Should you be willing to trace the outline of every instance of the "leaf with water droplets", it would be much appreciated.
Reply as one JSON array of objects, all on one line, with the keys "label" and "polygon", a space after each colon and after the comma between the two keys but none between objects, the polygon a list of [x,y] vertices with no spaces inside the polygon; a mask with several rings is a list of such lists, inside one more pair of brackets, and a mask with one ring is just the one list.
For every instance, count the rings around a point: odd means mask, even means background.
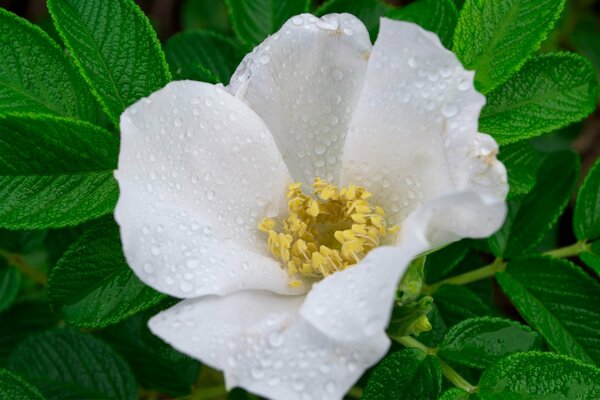
[{"label": "leaf with water droplets", "polygon": [[511,0],[493,1],[467,0],[461,10],[453,41],[453,51],[467,69],[476,71],[476,87],[485,94],[505,82],[524,64],[530,54],[538,49],[542,41],[551,30],[563,9],[565,0]]},{"label": "leaf with water droplets", "polygon": [[255,0],[251,1],[243,0],[226,0],[229,9],[234,30],[238,38],[249,48],[254,47],[276,31],[291,17],[308,11],[310,0],[281,0],[277,1],[267,0]]},{"label": "leaf with water droplets", "polygon": [[140,282],[126,263],[121,247],[118,228],[110,216],[89,226],[79,240],[72,244],[53,269],[49,281],[49,290],[50,300],[56,309],[60,309],[66,321],[76,326],[97,328],[116,323],[158,303],[166,297]]},{"label": "leaf with water droplets", "polygon": [[354,15],[365,24],[372,40],[376,38],[379,28],[380,18],[386,15],[392,8],[391,6],[382,1],[376,0],[327,0],[313,14],[320,16],[332,13],[348,13]]},{"label": "leaf with water droplets", "polygon": [[452,43],[454,32],[458,19],[458,13],[456,7],[451,0],[418,0],[401,8],[390,11],[386,16],[393,19],[406,21],[415,23],[427,30],[436,33],[446,48],[452,48]]},{"label": "leaf with water droplets", "polygon": [[551,353],[529,352],[515,354],[505,358],[483,373],[479,382],[478,396],[483,400],[519,399],[577,399],[582,400],[600,398],[600,370],[571,358]]},{"label": "leaf with water droplets", "polygon": [[407,348],[389,355],[382,360],[374,369],[370,376],[364,391],[362,399],[367,400],[406,399],[433,399],[438,397],[441,391],[442,380],[441,369],[438,359],[425,353],[418,349]]},{"label": "leaf with water droplets", "polygon": [[56,28],[74,59],[77,66],[98,100],[113,122],[118,125],[119,117],[124,109],[139,99],[152,93],[170,81],[171,77],[159,41],[147,18],[132,0],[48,0],[48,8]]},{"label": "leaf with water droplets", "polygon": [[490,134],[501,144],[516,142],[558,129],[580,120],[594,111],[598,90],[595,72],[591,64],[579,55],[564,53],[553,53],[536,56],[530,59],[516,75],[503,85],[489,93],[479,121],[481,131]]},{"label": "leaf with water droplets", "polygon": [[44,398],[39,391],[19,376],[5,369],[0,369],[0,399],[6,399],[43,400]]},{"label": "leaf with water droplets", "polygon": [[539,256],[534,256],[509,263],[506,272],[497,273],[497,280],[504,292],[527,322],[539,332],[554,350],[589,363],[600,363],[600,343],[597,336],[600,331],[600,284],[576,266],[566,260]]},{"label": "leaf with water droplets", "polygon": [[578,193],[574,213],[573,223],[575,234],[579,240],[593,240],[600,237],[600,159],[598,159],[588,173]]},{"label": "leaf with water droplets", "polygon": [[12,353],[7,367],[26,379],[33,385],[49,400],[76,399],[107,399],[132,400],[136,398],[138,389],[134,377],[126,363],[105,344],[91,335],[78,332],[74,330],[56,329],[35,336],[31,336],[25,341]]},{"label": "leaf with water droplets", "polygon": [[164,48],[167,60],[175,79],[188,79],[218,83],[227,83],[238,65],[244,56],[244,52],[238,42],[225,36],[206,31],[190,31],[179,33],[169,38]]},{"label": "leaf with water droplets", "polygon": [[512,353],[536,350],[542,350],[542,341],[540,336],[529,328],[513,321],[501,318],[482,317],[467,319],[449,329],[439,346],[439,355],[442,359],[475,368],[482,369],[488,368],[495,362]]},{"label": "leaf with water droplets", "polygon": [[97,107],[94,99],[85,83],[58,45],[39,28],[0,7],[0,25],[3,29],[0,33],[0,114],[19,112],[50,114],[95,122],[97,118]]},{"label": "leaf with water droplets", "polygon": [[0,227],[11,229],[36,229],[77,225],[83,222],[112,212],[118,196],[118,189],[113,174],[118,156],[118,138],[109,132],[88,123],[51,116],[20,115],[0,117]]}]

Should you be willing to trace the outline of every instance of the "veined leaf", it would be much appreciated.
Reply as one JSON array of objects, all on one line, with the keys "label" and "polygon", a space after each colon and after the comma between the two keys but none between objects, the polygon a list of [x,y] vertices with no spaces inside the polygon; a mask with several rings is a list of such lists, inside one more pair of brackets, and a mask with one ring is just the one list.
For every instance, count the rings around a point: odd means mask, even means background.
[{"label": "veined leaf", "polygon": [[118,126],[119,116],[125,108],[141,98],[147,96],[169,82],[171,78],[165,58],[155,33],[146,17],[132,0],[48,0],[48,8],[57,29],[92,91],[113,122]]},{"label": "veined leaf", "polygon": [[600,240],[594,242],[589,245],[589,251],[586,251],[579,254],[580,259],[589,267],[596,272],[597,275],[600,276]]},{"label": "veined leaf", "polygon": [[526,194],[532,189],[536,181],[536,175],[543,158],[541,154],[528,142],[521,142],[501,147],[498,157],[500,161],[504,164],[507,170],[510,190],[509,195],[509,199],[519,195]]},{"label": "veined leaf", "polygon": [[10,358],[8,367],[26,379],[40,391],[48,400],[69,398],[74,399],[137,399],[137,386],[134,378],[127,364],[105,344],[99,340],[91,336],[71,330],[53,330],[29,338],[20,345],[13,353]]},{"label": "veined leaf", "polygon": [[438,397],[441,391],[442,377],[438,359],[428,355],[421,350],[408,348],[397,352],[393,353],[384,358],[374,369],[366,385],[362,398],[363,400],[388,399],[434,399]]},{"label": "veined leaf", "polygon": [[513,78],[487,95],[487,101],[480,118],[480,131],[491,134],[501,144],[519,141],[561,128],[582,119],[594,111],[598,90],[595,72],[591,64],[581,56],[567,53],[552,53],[532,57]]},{"label": "veined leaf", "polygon": [[95,122],[97,118],[97,107],[94,99],[85,83],[58,45],[41,29],[5,10],[0,7],[0,25],[2,29],[0,36],[0,114],[19,112],[50,114]]},{"label": "veined leaf", "polygon": [[390,11],[386,16],[393,19],[406,21],[415,23],[427,30],[436,33],[445,47],[451,50],[454,32],[458,19],[458,12],[454,3],[450,0],[418,0],[403,7]]},{"label": "veined leaf", "polygon": [[109,132],[88,123],[48,116],[13,115],[0,117],[0,227],[12,229],[36,229],[76,225],[80,223],[112,212],[118,196],[117,185],[112,172],[116,167],[118,148],[118,138]]},{"label": "veined leaf", "polygon": [[244,51],[238,43],[224,36],[210,32],[191,31],[176,34],[168,40],[165,46],[165,54],[173,75],[177,79],[188,79],[218,83],[228,83],[238,65],[244,56]]},{"label": "veined leaf", "polygon": [[537,330],[556,351],[589,363],[600,363],[600,342],[597,335],[600,330],[600,284],[567,260],[537,256],[510,262],[505,272],[497,274],[498,283],[526,321]]},{"label": "veined leaf", "polygon": [[449,245],[427,256],[425,260],[425,280],[429,283],[434,283],[440,281],[450,273],[465,257],[468,251],[468,241],[464,240]]},{"label": "veined leaf", "polygon": [[17,297],[20,288],[21,278],[21,273],[14,267],[8,264],[0,254],[0,313],[11,306]]},{"label": "veined leaf", "polygon": [[505,358],[483,373],[479,383],[479,389],[478,396],[483,400],[520,399],[593,399],[600,397],[600,370],[568,357],[550,353],[529,352],[515,354]]},{"label": "veined leaf", "polygon": [[467,0],[461,10],[453,41],[453,51],[467,69],[476,71],[476,86],[481,92],[486,93],[507,81],[523,64],[531,53],[538,49],[542,41],[552,29],[564,6],[564,0],[509,0],[495,1]]},{"label": "veined leaf", "polygon": [[355,16],[365,24],[372,40],[376,38],[379,28],[379,21],[381,17],[386,15],[393,8],[380,0],[327,0],[313,14],[320,16],[332,13],[349,13]]},{"label": "veined leaf", "polygon": [[476,317],[488,315],[493,315],[494,311],[485,303],[477,295],[467,288],[463,286],[447,285],[443,285],[432,295],[434,299],[434,303],[439,311],[445,323],[449,326],[454,325],[466,319]]},{"label": "veined leaf", "polygon": [[600,160],[597,160],[592,168],[588,173],[579,191],[575,207],[573,223],[576,236],[580,240],[592,240],[600,237]]},{"label": "veined leaf", "polygon": [[0,399],[12,399],[35,400],[44,400],[44,398],[39,391],[32,386],[20,377],[5,369],[0,369]]},{"label": "veined leaf", "polygon": [[264,40],[269,35],[276,31],[291,17],[308,11],[310,0],[280,0],[275,2],[271,0],[255,0],[251,1],[243,0],[226,0],[230,13],[234,30],[237,36],[248,48],[252,48]]},{"label": "veined leaf", "polygon": [[483,317],[467,319],[449,329],[439,346],[439,355],[443,359],[474,368],[485,369],[506,356],[516,352],[522,352],[534,350],[541,350],[542,341],[539,335],[527,327],[513,321],[501,318]]},{"label": "veined leaf", "polygon": [[49,281],[49,294],[54,307],[61,309],[65,320],[71,324],[83,327],[97,328],[116,323],[156,304],[166,297],[142,283],[133,273],[126,263],[122,250],[118,227],[111,216],[90,226],[79,239],[71,246],[53,269]]}]

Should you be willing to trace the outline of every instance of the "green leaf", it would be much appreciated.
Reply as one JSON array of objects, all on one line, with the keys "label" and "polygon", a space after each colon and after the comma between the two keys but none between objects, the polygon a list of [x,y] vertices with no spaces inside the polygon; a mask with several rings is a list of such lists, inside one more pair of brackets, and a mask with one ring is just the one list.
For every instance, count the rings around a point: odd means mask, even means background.
[{"label": "green leaf", "polygon": [[483,373],[479,383],[479,397],[484,400],[527,399],[591,399],[600,398],[600,370],[570,358],[556,354],[535,352],[514,354],[502,360]]},{"label": "green leaf", "polygon": [[118,138],[107,131],[88,123],[48,116],[13,115],[0,117],[0,227],[11,229],[36,229],[76,225],[80,223],[112,212],[118,196],[118,188],[112,173],[117,164]]},{"label": "green leaf", "polygon": [[588,246],[589,250],[579,254],[580,259],[589,267],[600,276],[600,241],[595,241]]},{"label": "green leaf", "polygon": [[393,8],[380,0],[327,0],[313,13],[318,16],[321,16],[332,13],[349,13],[354,15],[365,24],[372,40],[375,39],[379,30],[379,24],[380,18],[386,15]]},{"label": "green leaf", "polygon": [[124,400],[137,398],[137,387],[134,377],[126,363],[105,344],[92,336],[70,330],[53,330],[29,338],[20,345],[10,357],[8,368],[24,377],[50,400],[70,398],[75,399],[120,399]]},{"label": "green leaf", "polygon": [[480,130],[490,134],[501,144],[510,143],[533,137],[567,126],[584,118],[594,111],[598,92],[595,72],[590,62],[578,55],[566,53],[551,53],[532,57],[513,78],[487,95],[487,102],[481,113]]},{"label": "green leaf", "polygon": [[179,17],[183,30],[205,30],[227,34],[231,31],[231,27],[227,7],[224,0],[185,0],[180,8]]},{"label": "green leaf", "polygon": [[509,201],[509,214],[502,228],[488,240],[491,249],[496,257],[511,258],[528,252],[543,239],[544,235],[555,223],[568,203],[579,175],[579,158],[575,153],[568,151],[549,154],[538,170],[537,181],[531,192],[521,198]]},{"label": "green leaf", "polygon": [[592,15],[588,15],[583,17],[576,27],[571,36],[571,41],[577,52],[588,58],[595,67],[598,82],[600,85],[600,25],[597,18]]},{"label": "green leaf", "polygon": [[307,12],[310,4],[310,0],[280,0],[276,1],[268,0],[255,0],[251,1],[243,0],[226,0],[230,13],[234,30],[237,36],[248,48],[252,48],[264,40],[267,36],[276,31],[290,18],[295,15]]},{"label": "green leaf", "polygon": [[597,337],[600,330],[600,284],[567,260],[538,256],[534,256],[509,263],[506,271],[497,274],[497,280],[504,292],[527,322],[539,332],[554,350],[586,362],[600,363],[600,342]]},{"label": "green leaf", "polygon": [[510,189],[509,195],[509,199],[516,196],[529,193],[536,181],[536,175],[539,167],[542,161],[542,155],[528,142],[524,141],[519,143],[511,144],[502,147],[498,155],[499,160],[505,165],[508,173],[508,181]]},{"label": "green leaf", "polygon": [[443,393],[439,399],[440,400],[465,400],[469,398],[469,393],[461,389],[457,388],[451,388]]},{"label": "green leaf", "polygon": [[48,8],[57,30],[62,38],[74,59],[77,66],[100,103],[115,125],[118,125],[119,117],[124,109],[139,99],[149,95],[169,82],[171,78],[165,58],[155,33],[148,20],[136,4],[131,0],[48,0]]},{"label": "green leaf", "polygon": [[133,317],[123,322],[103,330],[100,335],[106,342],[123,356],[131,367],[138,381],[144,388],[157,390],[175,397],[187,395],[197,378],[200,371],[200,363],[178,352],[150,332],[147,326],[147,320],[152,313],[147,312]]},{"label": "green leaf", "polygon": [[37,301],[28,301],[13,305],[9,310],[0,314],[0,364],[4,364],[6,359],[16,346],[24,340],[28,336],[56,326],[58,322],[58,317],[50,311],[47,302]]},{"label": "green leaf", "polygon": [[468,251],[468,241],[464,240],[449,245],[431,254],[427,255],[425,262],[425,280],[430,283],[438,282],[448,275],[465,257]]},{"label": "green leaf", "polygon": [[362,398],[363,400],[388,399],[401,399],[405,400],[416,399],[434,399],[438,397],[441,391],[442,378],[440,365],[438,359],[425,353],[418,349],[407,348],[398,352],[393,353],[385,357],[373,370],[365,388]]},{"label": "green leaf", "polygon": [[450,0],[418,0],[401,8],[390,11],[386,16],[392,19],[407,21],[416,23],[426,30],[436,33],[439,37],[443,45],[448,49],[452,48],[452,43],[454,32],[458,19],[458,12],[454,3]]},{"label": "green leaf", "polygon": [[41,29],[5,10],[0,7],[0,25],[2,29],[0,36],[0,114],[19,112],[51,114],[96,122],[97,117],[97,109],[95,101],[83,80],[65,55],[64,51]]},{"label": "green leaf", "polygon": [[21,280],[21,273],[15,267],[8,265],[0,253],[0,313],[10,307],[16,299],[20,288]]},{"label": "green leaf", "polygon": [[86,230],[79,240],[70,246],[51,273],[48,286],[50,298],[54,307],[61,310],[66,321],[79,327],[98,328],[113,324],[155,305],[166,297],[162,294],[157,292],[140,281],[128,266],[123,255],[117,224],[109,217],[95,223]]},{"label": "green leaf", "polygon": [[542,342],[540,336],[529,328],[513,321],[501,318],[482,317],[465,320],[449,329],[439,346],[439,355],[442,359],[475,368],[485,369],[506,356],[513,353],[542,349]]},{"label": "green leaf", "polygon": [[477,295],[467,288],[463,286],[449,285],[443,285],[432,295],[435,303],[445,323],[449,326],[454,325],[466,319],[476,317],[494,314],[494,311],[485,303]]},{"label": "green leaf", "polygon": [[188,79],[218,83],[228,83],[238,65],[244,56],[244,51],[237,42],[224,36],[210,32],[192,31],[179,33],[171,37],[165,45],[165,54],[173,75],[177,79]]},{"label": "green leaf", "polygon": [[0,369],[0,398],[3,399],[42,400],[44,399],[40,392],[20,377],[5,369]]},{"label": "green leaf", "polygon": [[600,159],[598,159],[588,173],[578,193],[574,211],[573,224],[576,237],[580,240],[592,240],[600,237]]},{"label": "green leaf", "polygon": [[485,94],[508,80],[524,63],[530,54],[538,49],[542,41],[552,29],[564,6],[564,0],[501,0],[467,0],[461,10],[453,41],[453,51],[462,62],[466,69],[476,71],[476,87]]}]

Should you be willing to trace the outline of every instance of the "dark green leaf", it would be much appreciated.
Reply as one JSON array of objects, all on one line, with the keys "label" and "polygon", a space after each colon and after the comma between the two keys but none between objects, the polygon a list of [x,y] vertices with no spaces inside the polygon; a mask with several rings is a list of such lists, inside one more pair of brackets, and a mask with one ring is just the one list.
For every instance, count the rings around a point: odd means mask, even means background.
[{"label": "dark green leaf", "polygon": [[55,330],[30,337],[21,344],[10,357],[9,369],[21,375],[43,393],[49,400],[56,399],[115,399],[124,400],[137,398],[137,388],[134,377],[126,363],[105,344],[92,336],[69,330]]},{"label": "dark green leaf", "polygon": [[165,53],[173,75],[177,79],[190,79],[215,83],[228,83],[236,68],[244,56],[244,51],[237,42],[224,36],[209,32],[193,31],[179,33],[170,38],[165,45]]},{"label": "dark green leaf", "polygon": [[439,399],[440,400],[465,400],[469,398],[469,393],[464,391],[464,390],[457,388],[451,388],[443,393]]},{"label": "dark green leaf", "polygon": [[0,114],[15,112],[50,114],[95,122],[97,117],[97,109],[95,101],[84,82],[58,45],[47,36],[41,29],[5,10],[0,7],[0,25],[2,29],[0,36]]},{"label": "dark green leaf", "polygon": [[40,392],[20,377],[5,369],[0,369],[0,399],[12,400],[10,399],[18,400],[43,400],[44,398]]},{"label": "dark green leaf", "polygon": [[156,304],[166,297],[140,282],[127,265],[122,250],[117,224],[109,217],[90,226],[76,243],[70,246],[51,273],[49,281],[49,294],[54,307],[61,310],[66,321],[77,326],[96,328],[116,323]]},{"label": "dark green leaf", "polygon": [[387,15],[387,17],[398,20],[413,22],[419,25],[426,30],[436,33],[439,37],[443,45],[448,49],[452,48],[453,33],[458,20],[458,14],[455,4],[450,0],[418,0],[401,8],[390,11]]},{"label": "dark green leaf", "polygon": [[527,327],[516,322],[501,318],[482,317],[467,319],[449,329],[439,346],[439,356],[443,359],[474,368],[485,369],[509,354],[534,350],[541,350],[542,341],[539,335]]},{"label": "dark green leaf", "polygon": [[101,335],[103,339],[123,356],[131,367],[138,381],[143,387],[156,390],[174,396],[181,396],[189,394],[192,385],[198,377],[200,366],[198,362],[178,352],[150,332],[147,326],[147,321],[150,313],[143,313],[102,331]]},{"label": "dark green leaf", "polygon": [[600,276],[600,240],[594,242],[589,245],[589,251],[586,251],[579,254],[580,259],[589,267]]},{"label": "dark green leaf", "polygon": [[493,314],[495,312],[475,294],[467,288],[463,286],[447,285],[442,285],[433,295],[434,301],[442,317],[447,325],[451,326],[465,319]]},{"label": "dark green leaf", "polygon": [[526,253],[542,240],[545,234],[555,223],[568,203],[579,174],[579,158],[575,153],[567,151],[550,154],[544,161],[538,170],[537,181],[533,189],[528,194],[521,198],[509,201],[509,214],[503,227],[493,236],[489,240],[490,248],[497,257],[511,258]]},{"label": "dark green leaf", "polygon": [[164,86],[171,78],[165,58],[155,33],[148,20],[136,4],[131,0],[48,0],[48,8],[57,29],[74,59],[76,64],[96,97],[114,123],[118,124],[120,114],[128,106]]},{"label": "dark green leaf", "polygon": [[549,399],[580,400],[600,398],[600,370],[570,358],[556,354],[535,352],[514,354],[500,361],[491,368],[484,372],[479,383],[479,397],[484,400],[527,399]]},{"label": "dark green leaf", "polygon": [[252,48],[264,40],[270,34],[276,31],[290,18],[295,15],[307,12],[310,4],[310,0],[281,0],[277,1],[267,0],[255,0],[251,1],[243,0],[226,0],[229,8],[234,31],[241,42],[245,44],[248,48]]},{"label": "dark green leaf", "polygon": [[0,313],[10,307],[16,299],[19,291],[21,280],[21,273],[14,266],[8,265],[8,264],[0,252]]},{"label": "dark green leaf", "polygon": [[595,67],[598,81],[600,84],[600,27],[598,19],[591,15],[587,15],[586,17],[582,18],[571,35],[571,41],[577,51],[589,59]]},{"label": "dark green leaf", "polygon": [[498,156],[499,160],[503,162],[508,172],[508,176],[510,191],[508,198],[512,198],[518,195],[527,194],[533,187],[536,181],[536,175],[539,167],[542,161],[542,156],[529,142],[523,141],[524,142],[506,145],[501,148]]},{"label": "dark green leaf", "polygon": [[519,141],[564,127],[582,119],[594,111],[598,90],[595,72],[590,63],[581,56],[567,53],[555,53],[536,56],[529,60],[513,78],[487,95],[487,101],[480,118],[480,130],[490,134],[501,144]]},{"label": "dark green leaf", "polygon": [[433,283],[441,280],[451,272],[460,262],[466,256],[468,249],[468,241],[463,240],[447,246],[431,254],[427,255],[425,262],[425,280],[429,283]]},{"label": "dark green leaf", "polygon": [[592,240],[600,237],[600,158],[588,173],[579,191],[575,207],[573,220],[574,230],[576,235],[579,240]]},{"label": "dark green leaf", "polygon": [[510,262],[505,272],[497,274],[498,283],[526,321],[540,333],[554,350],[586,362],[600,363],[600,342],[597,337],[600,330],[600,284],[569,261],[547,257],[537,256]]},{"label": "dark green leaf", "polygon": [[181,23],[184,30],[205,30],[222,33],[230,33],[231,29],[227,7],[224,0],[185,0],[181,7],[180,16]]},{"label": "dark green leaf", "polygon": [[531,53],[538,49],[542,41],[551,30],[559,16],[564,6],[564,0],[511,0],[493,1],[467,0],[461,10],[453,41],[453,50],[467,69],[476,71],[476,86],[481,92],[486,93],[505,82],[521,67]]},{"label": "dark green leaf", "polygon": [[362,399],[366,400],[385,399],[401,399],[405,400],[418,399],[434,399],[438,397],[441,391],[442,377],[439,362],[435,357],[428,356],[421,350],[409,348],[393,353],[385,357],[374,369],[365,388]]},{"label": "dark green leaf", "polygon": [[314,12],[316,16],[321,16],[332,13],[349,13],[354,15],[362,21],[366,26],[372,40],[376,38],[379,28],[379,22],[380,18],[386,15],[392,8],[392,7],[380,0],[328,0],[323,4]]},{"label": "dark green leaf", "polygon": [[0,226],[11,229],[35,229],[75,225],[108,213],[112,212],[118,196],[117,184],[113,176],[118,154],[118,138],[104,130],[88,123],[48,116],[13,115],[0,118]]},{"label": "dark green leaf", "polygon": [[27,301],[29,302],[18,303],[5,312],[0,315],[0,364],[4,364],[5,360],[18,344],[22,342],[29,335],[34,334],[55,326],[58,322],[58,317],[51,312],[47,303],[40,301]]}]

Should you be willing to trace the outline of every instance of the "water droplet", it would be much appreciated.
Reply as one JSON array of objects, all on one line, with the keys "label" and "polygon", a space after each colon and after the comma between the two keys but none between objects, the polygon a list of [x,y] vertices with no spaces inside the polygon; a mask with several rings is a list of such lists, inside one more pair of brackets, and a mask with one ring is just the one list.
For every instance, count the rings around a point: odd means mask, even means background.
[{"label": "water droplet", "polygon": [[158,256],[160,253],[160,248],[157,246],[153,246],[151,249],[151,254],[155,256]]},{"label": "water droplet", "polygon": [[268,54],[264,54],[259,57],[259,62],[263,64],[268,64],[270,61],[270,56]]},{"label": "water droplet", "polygon": [[185,281],[184,281],[180,283],[180,287],[181,291],[186,293],[191,291],[193,288],[193,287],[192,283]]},{"label": "water droplet", "polygon": [[325,386],[325,390],[329,393],[332,394],[336,391],[337,387],[336,383],[332,381],[328,381]]},{"label": "water droplet", "polygon": [[317,144],[314,151],[315,151],[315,154],[319,155],[323,155],[325,153],[326,149],[326,147],[325,146],[321,144]]},{"label": "water droplet", "polygon": [[441,111],[444,116],[448,118],[454,117],[458,112],[458,108],[455,104],[449,103],[447,104],[446,104],[442,107]]},{"label": "water droplet", "polygon": [[340,81],[344,78],[344,73],[340,70],[336,68],[332,72],[332,76],[335,80]]},{"label": "water droplet", "polygon": [[154,268],[152,264],[150,263],[145,263],[143,266],[144,271],[149,274],[150,274],[154,273]]},{"label": "water droplet", "polygon": [[411,68],[415,68],[419,65],[418,64],[415,58],[411,57],[408,60],[408,64]]},{"label": "water droplet", "polygon": [[275,331],[270,334],[269,335],[267,339],[270,346],[275,347],[279,347],[284,343],[285,339],[284,335],[279,332]]},{"label": "water droplet", "polygon": [[297,26],[299,26],[303,24],[304,22],[304,20],[302,16],[294,16],[292,19],[292,23]]},{"label": "water droplet", "polygon": [[194,269],[198,267],[200,263],[201,262],[197,259],[189,259],[186,263],[187,267],[191,269]]},{"label": "water droplet", "polygon": [[209,190],[204,194],[206,194],[206,198],[209,200],[213,200],[215,196],[215,195],[214,191],[210,190]]},{"label": "water droplet", "polygon": [[254,368],[251,371],[251,375],[253,378],[258,380],[264,378],[265,373],[264,372],[262,369]]}]

